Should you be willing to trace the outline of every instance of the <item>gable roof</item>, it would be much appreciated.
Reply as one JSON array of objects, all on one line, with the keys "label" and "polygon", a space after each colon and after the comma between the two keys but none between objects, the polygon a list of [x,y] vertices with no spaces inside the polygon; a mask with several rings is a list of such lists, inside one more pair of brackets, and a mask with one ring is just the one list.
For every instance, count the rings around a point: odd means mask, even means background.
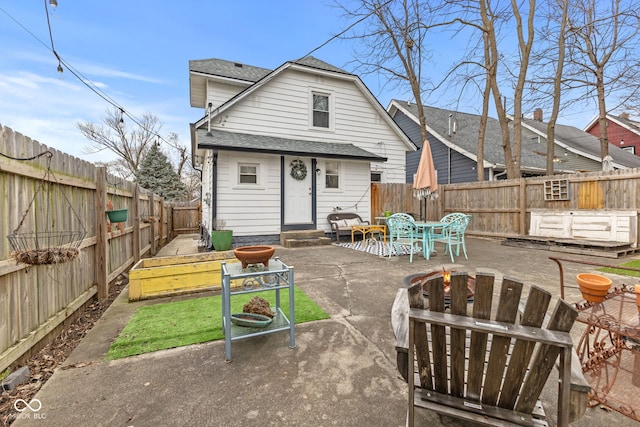
[{"label": "gable roof", "polygon": [[[425,106],[423,108],[425,113],[428,133],[435,137],[451,150],[456,151],[472,160],[477,162],[477,142],[480,123],[480,116],[451,110]],[[485,136],[484,153],[484,168],[505,169],[504,154],[501,142],[502,136],[499,121],[488,116]],[[539,173],[546,170],[546,156],[538,152],[538,146],[533,144],[527,139],[523,137],[523,148],[521,156],[521,170],[535,173]],[[392,100],[388,110],[397,109],[401,111],[418,124],[418,110],[416,104],[398,100]]]},{"label": "gable roof", "polygon": [[[567,150],[599,162],[601,162],[600,142],[598,138],[582,130],[571,126],[555,124],[555,142]],[[617,168],[635,168],[640,167],[640,158],[634,154],[620,148],[612,144],[609,144],[608,151],[613,160],[613,166]],[[522,119],[523,125],[534,131],[540,135],[546,137],[547,131],[547,123],[542,122],[530,119]]]},{"label": "gable roof", "polygon": [[[611,114],[607,114],[606,119],[616,123],[620,126],[636,134],[640,135],[640,122],[632,120],[627,117],[621,115],[617,116]],[[598,122],[599,116],[596,115],[589,123],[585,126],[584,131],[588,131],[594,127]]]},{"label": "gable roof", "polygon": [[237,62],[212,58],[213,59],[195,60],[189,60],[189,72],[205,74],[211,77],[218,77],[230,79],[235,79],[250,82],[254,82],[266,76],[271,70],[263,68],[247,65]]},{"label": "gable roof", "polygon": [[[209,59],[195,60],[189,60],[189,72],[204,74],[212,78],[217,77],[227,79],[232,79],[254,83],[271,73],[273,70],[265,68],[253,66],[237,62],[214,58]],[[330,71],[347,74],[349,73],[339,68],[311,56],[308,56],[292,62],[321,70]]]},{"label": "gable roof", "polygon": [[[293,61],[289,61],[272,71],[268,72],[263,76],[248,86],[242,91],[218,107],[211,113],[210,117],[206,114],[194,124],[197,129],[207,124],[207,120],[212,120],[216,117],[235,105],[269,83],[274,79],[286,71],[292,69],[304,72],[328,76],[329,77],[341,79],[352,82],[360,91],[387,124],[398,136],[405,146],[410,151],[416,151],[416,146],[404,133],[391,118],[388,113],[362,81],[357,75],[349,73],[339,68],[311,56],[309,56]],[[218,64],[216,69],[221,70],[230,69],[230,64]],[[214,69],[219,60],[211,60],[213,62],[207,66]],[[250,72],[255,78],[261,73],[257,70],[251,70]],[[218,76],[224,78],[232,78],[228,76]],[[245,83],[250,82],[245,79]]]},{"label": "gable roof", "polygon": [[[476,161],[477,161],[477,138],[480,120],[481,116],[432,107],[424,107],[428,132],[436,137],[447,146]],[[526,171],[546,171],[546,123],[529,119],[523,119],[523,132],[521,158],[521,170]],[[567,151],[600,163],[600,146],[597,138],[575,127],[556,124],[555,143]],[[499,121],[488,116],[484,147],[485,167],[499,166],[504,167],[504,153],[501,142],[502,136]],[[610,154],[613,159],[613,163],[616,168],[631,168],[640,167],[640,157],[614,146],[610,144]],[[416,104],[393,100],[389,108],[397,108],[409,115],[418,124]],[[556,168],[556,172],[564,172],[577,170],[568,164]],[[449,133],[450,117],[452,129]],[[454,123],[456,127],[454,132],[453,127]]]}]

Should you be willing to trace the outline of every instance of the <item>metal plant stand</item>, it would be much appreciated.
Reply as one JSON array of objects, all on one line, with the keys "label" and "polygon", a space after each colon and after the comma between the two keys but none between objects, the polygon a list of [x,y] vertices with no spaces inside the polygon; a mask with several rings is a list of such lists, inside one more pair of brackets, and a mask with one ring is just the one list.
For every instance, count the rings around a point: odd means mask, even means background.
[{"label": "metal plant stand", "polygon": [[640,319],[634,290],[626,286],[611,291],[603,302],[595,304],[584,302],[575,305],[579,311],[578,321],[587,325],[576,348],[585,377],[592,387],[589,406],[602,404],[640,422]]},{"label": "metal plant stand", "polygon": [[[294,270],[276,257],[269,261],[268,268],[261,265],[249,265],[243,269],[240,263],[221,263],[222,287],[222,319],[225,338],[225,361],[231,361],[231,343],[235,340],[282,331],[289,330],[289,348],[295,348],[294,291]],[[250,327],[231,324],[231,297],[235,295],[266,291],[275,292],[276,301],[274,310],[276,314],[271,324],[266,327]],[[288,318],[281,308],[281,289],[289,289],[289,309]],[[238,289],[231,290],[231,284],[232,280],[242,280],[242,286]]]}]

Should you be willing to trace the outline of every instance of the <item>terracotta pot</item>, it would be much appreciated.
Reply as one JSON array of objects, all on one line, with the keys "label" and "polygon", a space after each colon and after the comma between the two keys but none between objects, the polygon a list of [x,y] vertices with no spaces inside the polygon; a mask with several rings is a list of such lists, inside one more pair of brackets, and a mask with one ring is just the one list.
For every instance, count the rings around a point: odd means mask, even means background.
[{"label": "terracotta pot", "polygon": [[580,288],[583,298],[587,301],[595,303],[602,302],[613,282],[608,278],[601,275],[590,273],[581,273],[577,275],[577,282]]},{"label": "terracotta pot", "polygon": [[246,268],[250,264],[255,264],[262,263],[266,267],[268,267],[269,260],[275,251],[275,247],[271,246],[246,246],[242,247],[234,248],[234,254],[238,260],[240,260],[242,264],[242,268]]}]

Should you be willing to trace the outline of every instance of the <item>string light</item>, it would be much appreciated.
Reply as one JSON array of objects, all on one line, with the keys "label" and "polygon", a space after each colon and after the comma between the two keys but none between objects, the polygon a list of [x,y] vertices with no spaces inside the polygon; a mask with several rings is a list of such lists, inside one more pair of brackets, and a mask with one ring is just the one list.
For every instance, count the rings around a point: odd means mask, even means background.
[{"label": "string light", "polygon": [[49,5],[54,8],[57,8],[58,5],[57,0],[49,0]]}]

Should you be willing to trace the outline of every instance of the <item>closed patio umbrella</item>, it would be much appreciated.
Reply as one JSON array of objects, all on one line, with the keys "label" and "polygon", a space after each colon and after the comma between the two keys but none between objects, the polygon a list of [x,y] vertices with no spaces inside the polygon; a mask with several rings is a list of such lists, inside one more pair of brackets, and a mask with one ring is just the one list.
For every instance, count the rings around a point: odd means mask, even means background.
[{"label": "closed patio umbrella", "polygon": [[437,192],[438,187],[436,171],[434,165],[429,142],[425,140],[422,147],[422,151],[413,185],[413,190],[414,196],[420,200],[424,200],[424,214],[426,220],[426,200],[437,198]]}]

